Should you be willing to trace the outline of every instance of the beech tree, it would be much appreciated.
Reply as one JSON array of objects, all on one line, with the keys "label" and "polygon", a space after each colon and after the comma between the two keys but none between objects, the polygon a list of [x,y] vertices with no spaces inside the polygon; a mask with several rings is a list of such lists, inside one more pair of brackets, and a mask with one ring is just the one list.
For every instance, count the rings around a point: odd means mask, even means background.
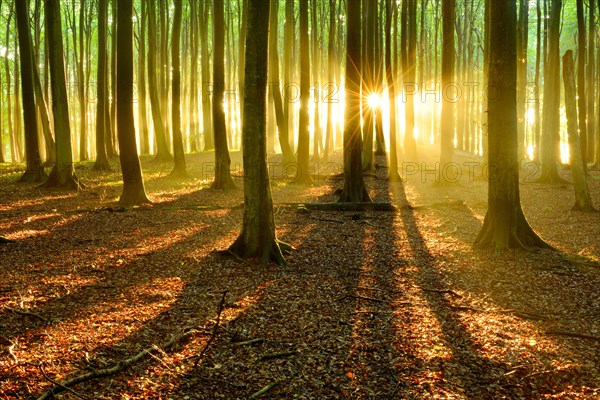
[{"label": "beech tree", "polygon": [[25,144],[26,170],[19,180],[22,182],[43,182],[47,177],[42,164],[39,150],[38,131],[33,78],[33,67],[31,37],[29,22],[29,14],[27,2],[18,0],[15,4],[16,19],[18,34],[21,76],[22,95],[25,135]]},{"label": "beech tree", "polygon": [[[451,0],[444,0],[442,4],[442,21],[443,25],[442,54],[442,87],[446,87],[454,81],[455,57],[454,36],[455,12],[455,2]],[[447,98],[447,96],[442,96],[442,105],[440,142],[441,150],[440,162],[443,167],[452,162],[454,149],[455,121],[455,108],[454,103]]]},{"label": "beech tree", "polygon": [[251,33],[246,39],[244,91],[246,98],[253,100],[244,102],[242,139],[243,143],[244,187],[244,213],[241,233],[228,250],[243,258],[258,257],[264,262],[274,261],[281,265],[286,264],[281,250],[289,250],[290,246],[277,240],[275,230],[273,208],[267,163],[266,130],[266,98],[269,27],[264,22],[268,18],[270,10],[269,2],[262,0],[248,0],[248,29]]},{"label": "beech tree", "polygon": [[134,122],[133,69],[133,0],[118,0],[117,5],[117,50],[119,57],[117,65],[117,128],[119,151],[123,180],[123,191],[119,203],[127,205],[134,205],[149,202],[144,186],[141,167],[138,155]]},{"label": "beech tree", "polygon": [[77,189],[81,186],[79,180],[75,174],[72,154],[70,122],[65,76],[64,55],[60,9],[60,0],[44,0],[45,25],[49,43],[52,43],[52,51],[49,51],[49,59],[51,80],[52,106],[54,125],[54,130],[56,138],[56,162],[47,181],[43,185],[47,187],[60,187],[70,189]]},{"label": "beech tree", "polygon": [[107,32],[108,0],[98,0],[98,55],[97,78],[96,128],[96,159],[94,167],[95,170],[110,171],[110,166],[108,160],[105,135],[110,135],[108,94],[106,78],[107,74],[107,53],[106,49],[107,43]]},{"label": "beech tree", "polygon": [[215,177],[211,187],[212,189],[223,190],[234,189],[235,185],[231,176],[230,169],[231,160],[229,155],[223,98],[225,81],[224,70],[224,36],[225,32],[224,11],[224,5],[222,1],[217,1],[213,3],[214,10],[213,17],[213,84],[212,113],[215,153]]},{"label": "beech tree", "polygon": [[517,79],[516,22],[517,18],[515,2],[503,0],[491,0],[490,61],[488,80],[489,82],[488,95],[495,99],[488,104],[489,138],[489,147],[494,150],[489,153],[490,176],[488,182],[488,208],[483,225],[475,241],[475,248],[484,248],[491,244],[499,252],[512,248],[550,247],[533,230],[524,216],[520,201],[516,96],[514,89]]},{"label": "beech tree", "polygon": [[172,57],[172,125],[173,138],[174,160],[174,167],[171,173],[172,177],[187,177],[184,149],[181,127],[181,80],[180,43],[183,0],[175,0],[175,8],[171,49]]},{"label": "beech tree", "polygon": [[344,184],[339,202],[372,202],[364,183],[362,163],[362,142],[360,122],[360,114],[361,96],[360,92],[361,78],[360,70],[361,60],[360,40],[361,26],[360,0],[346,0],[346,19],[347,23],[346,38],[346,65],[345,88],[344,135]]}]

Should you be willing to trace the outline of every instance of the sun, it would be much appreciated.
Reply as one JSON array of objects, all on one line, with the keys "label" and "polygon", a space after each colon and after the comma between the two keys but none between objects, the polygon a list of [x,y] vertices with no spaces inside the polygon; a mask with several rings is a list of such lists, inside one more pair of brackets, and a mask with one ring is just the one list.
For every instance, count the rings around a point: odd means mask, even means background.
[{"label": "sun", "polygon": [[380,95],[376,93],[373,93],[368,96],[368,102],[369,106],[373,109],[377,109],[377,108],[381,107],[382,103],[382,99]]}]

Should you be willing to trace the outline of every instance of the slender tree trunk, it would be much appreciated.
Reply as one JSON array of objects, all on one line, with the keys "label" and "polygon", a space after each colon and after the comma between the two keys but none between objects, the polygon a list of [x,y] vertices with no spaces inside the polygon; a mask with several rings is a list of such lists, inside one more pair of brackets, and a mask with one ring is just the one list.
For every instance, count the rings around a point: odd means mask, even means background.
[{"label": "slender tree trunk", "polygon": [[545,65],[544,88],[543,131],[541,142],[542,147],[541,152],[542,174],[540,178],[540,182],[563,182],[563,179],[558,176],[558,166],[560,159],[560,134],[559,136],[560,123],[559,119],[560,115],[560,57],[559,50],[560,28],[560,18],[562,7],[562,0],[551,0],[549,23],[548,54],[548,59]]},{"label": "slender tree trunk", "polygon": [[578,122],[579,131],[578,135],[582,157],[583,168],[587,171],[587,105],[586,82],[586,60],[587,56],[586,45],[586,37],[587,31],[585,27],[585,18],[583,6],[583,0],[576,0],[578,27],[578,54],[577,59],[578,61],[577,76],[578,110],[579,124]]},{"label": "slender tree trunk", "polygon": [[271,6],[270,13],[269,49],[269,89],[272,93],[280,145],[282,152],[283,164],[295,163],[295,157],[289,143],[288,125],[284,113],[283,100],[281,94],[279,82],[279,60],[277,48],[278,6],[278,2],[270,2]]},{"label": "slender tree trunk", "polygon": [[[445,0],[442,4],[443,38],[442,43],[442,89],[450,86],[454,81],[455,66],[454,27],[456,17],[455,12],[455,2]],[[441,141],[441,156],[440,160],[442,167],[452,162],[453,158],[454,146],[453,142],[455,130],[455,102],[447,95],[442,95],[442,102],[441,127],[440,137]]]},{"label": "slender tree trunk", "polygon": [[62,187],[70,189],[78,189],[81,185],[75,174],[72,153],[70,123],[65,76],[63,43],[59,0],[45,0],[45,25],[48,42],[52,44],[52,49],[49,53],[52,99],[52,105],[54,125],[54,130],[56,138],[56,162],[48,179],[43,185],[47,187]]},{"label": "slender tree trunk", "polygon": [[322,147],[322,130],[320,120],[321,89],[320,76],[319,49],[319,39],[317,19],[317,13],[318,7],[317,0],[312,0],[311,25],[312,47],[313,69],[313,89],[314,101],[313,124],[314,128],[313,139],[313,159],[315,162],[319,161],[320,155],[320,151]]},{"label": "slender tree trunk", "polygon": [[149,1],[148,16],[148,23],[149,33],[148,38],[149,42],[148,61],[148,85],[154,130],[157,147],[157,151],[155,160],[159,162],[168,162],[172,160],[166,139],[166,131],[163,116],[164,114],[161,109],[160,90],[157,80],[157,75],[161,69],[157,67],[156,62],[157,57],[156,52],[157,47],[156,34],[156,17],[155,0],[143,0]]},{"label": "slender tree trunk", "polygon": [[590,162],[594,163],[595,131],[595,96],[595,89],[600,90],[597,81],[594,80],[596,66],[595,59],[595,40],[596,36],[595,27],[596,24],[595,19],[595,5],[598,0],[589,0],[589,20],[588,53],[587,84],[587,137],[587,155],[585,159]]},{"label": "slender tree trunk", "polygon": [[[416,0],[405,0],[407,4],[406,11],[408,15],[406,16],[407,30],[407,44],[406,67],[402,72],[406,77],[405,87],[416,84],[416,17],[417,11],[416,4]],[[416,141],[414,137],[415,127],[415,112],[414,103],[415,99],[413,94],[406,94],[405,136],[404,140],[405,156],[408,161],[415,161],[417,157]]]},{"label": "slender tree trunk", "polygon": [[[488,181],[488,208],[483,225],[475,241],[475,247],[482,248],[493,245],[498,253],[510,248],[549,247],[532,229],[525,218],[521,207],[519,189],[519,173],[517,129],[516,93],[514,89],[517,79],[516,2],[501,0],[491,0],[490,63],[488,95],[496,97],[495,101],[489,101],[489,143],[491,150],[489,160],[494,172]],[[495,90],[500,90],[503,96],[496,96]]]},{"label": "slender tree trunk", "polygon": [[205,0],[198,0],[199,10],[199,17],[202,22],[200,26],[201,56],[202,97],[203,128],[204,148],[205,151],[214,150],[213,129],[213,125],[211,107],[210,86],[211,88],[209,65],[208,30],[208,13],[205,9],[206,7]]},{"label": "slender tree trunk", "polygon": [[180,53],[180,46],[183,0],[175,0],[175,5],[171,48],[172,68],[172,126],[173,138],[174,160],[174,167],[171,176],[176,177],[186,177],[187,175],[182,134],[181,129],[181,76]]},{"label": "slender tree trunk", "polygon": [[529,29],[529,0],[520,0],[518,25],[517,50],[518,57],[517,62],[517,102],[518,142],[518,154],[519,160],[525,159],[525,135],[526,123],[525,119],[527,100],[527,56]]},{"label": "slender tree trunk", "polygon": [[[29,14],[27,2],[18,0],[15,4],[16,20],[18,33],[20,61],[23,108],[24,113],[26,160],[26,170],[19,180],[22,182],[41,182],[47,178],[43,168],[39,151],[38,130],[33,79],[33,68],[31,35],[29,21]],[[0,131],[0,135],[4,132]]]},{"label": "slender tree trunk", "polygon": [[284,85],[283,92],[284,118],[287,122],[288,126],[288,134],[290,141],[290,147],[294,152],[294,111],[293,106],[295,99],[292,98],[293,89],[292,86],[294,59],[295,27],[294,0],[286,0],[285,5],[284,43],[284,51],[283,55],[284,69]]},{"label": "slender tree trunk", "polygon": [[541,51],[542,39],[542,9],[540,0],[536,0],[537,18],[536,62],[534,84],[535,106],[534,144],[533,148],[534,148],[533,158],[535,161],[539,161],[540,151],[541,121],[541,112],[540,89],[540,66],[543,55]]},{"label": "slender tree trunk", "polygon": [[117,155],[116,149],[118,133],[117,130],[118,128],[116,120],[116,90],[117,84],[116,79],[117,39],[117,2],[120,0],[112,0],[111,4],[112,16],[112,25],[111,32],[112,30],[111,43],[111,56],[110,60],[111,66],[109,70],[110,76],[110,115],[110,136],[104,136],[108,139],[107,146],[107,152],[109,157],[111,158]]},{"label": "slender tree trunk", "polygon": [[375,83],[375,53],[377,6],[377,1],[364,0],[363,5],[364,9],[363,12],[365,23],[365,33],[363,36],[363,53],[364,57],[362,58],[363,72],[362,72],[364,81],[362,91],[364,100],[362,101],[364,122],[363,127],[363,171],[370,173],[374,171],[373,148],[373,135],[375,111],[378,106],[372,99],[376,99],[379,95]]},{"label": "slender tree trunk", "polygon": [[213,5],[213,80],[212,114],[215,150],[215,178],[211,188],[218,190],[226,190],[236,188],[231,176],[230,169],[231,162],[228,149],[227,138],[227,134],[223,101],[225,80],[224,71],[224,37],[225,33],[224,12],[224,4],[220,1],[215,1]]},{"label": "slender tree trunk", "polygon": [[[392,62],[391,45],[391,35],[387,34],[385,37],[385,62],[386,76],[388,88],[388,95],[390,111],[389,133],[390,137],[390,160],[388,181],[402,181],[401,177],[398,171],[397,142],[396,111],[396,98],[394,80],[394,71]],[[391,26],[393,19],[393,15],[396,10],[396,1],[386,0],[386,32],[391,32]]]},{"label": "slender tree trunk", "polygon": [[138,92],[138,118],[140,134],[140,140],[141,154],[150,154],[150,138],[148,126],[147,103],[146,76],[146,63],[147,59],[146,50],[146,39],[147,9],[147,0],[141,0],[141,16],[139,26],[139,39],[138,62],[137,90]]},{"label": "slender tree trunk", "polygon": [[[328,89],[336,87],[335,78],[335,62],[336,58],[335,51],[336,22],[337,16],[335,10],[335,0],[329,0],[329,19],[328,52],[327,59],[328,64],[327,68]],[[330,155],[334,149],[334,132],[336,128],[335,121],[333,114],[333,101],[327,97],[327,117],[326,132],[324,154],[324,161],[327,162]]]},{"label": "slender tree trunk", "polygon": [[360,124],[360,88],[361,76],[359,68],[361,64],[360,39],[361,26],[360,9],[360,0],[346,0],[346,75],[344,131],[344,185],[339,202],[371,202],[370,197],[364,183],[361,159],[362,153],[362,142]]},{"label": "slender tree trunk", "polygon": [[303,184],[312,184],[313,180],[310,171],[309,147],[310,143],[309,124],[310,69],[309,43],[308,32],[308,0],[300,0],[300,105],[298,129],[298,145],[297,168],[296,175],[294,179],[294,183]]},{"label": "slender tree trunk", "polygon": [[97,79],[96,127],[96,159],[94,167],[95,170],[110,171],[110,166],[108,160],[105,136],[107,132],[107,99],[108,94],[106,88],[107,53],[106,49],[107,43],[107,28],[108,0],[98,0],[98,56]]},{"label": "slender tree trunk", "polygon": [[578,133],[577,107],[573,57],[572,51],[568,50],[563,57],[563,79],[565,91],[565,98],[566,112],[568,127],[568,139],[571,155],[571,170],[573,175],[575,194],[575,204],[572,210],[590,212],[595,211],[592,202],[587,182],[586,171],[583,161],[580,140]]},{"label": "slender tree trunk", "polygon": [[135,205],[150,202],[145,191],[141,167],[137,150],[134,120],[133,99],[133,20],[133,0],[118,0],[117,22],[117,49],[119,56],[119,61],[117,65],[117,76],[118,80],[116,101],[120,104],[117,110],[117,128],[120,158],[123,180],[123,191],[119,203],[127,205]]},{"label": "slender tree trunk", "polygon": [[[265,263],[272,260],[281,265],[285,263],[279,243],[276,237],[273,208],[267,164],[266,137],[266,93],[268,56],[268,24],[263,23],[269,15],[269,2],[262,0],[248,0],[248,28],[252,34],[248,36],[246,44],[245,71],[245,87],[244,91],[253,101],[245,102],[242,138],[244,142],[243,146],[244,172],[244,213],[242,231],[234,243],[230,246],[229,251],[243,258],[258,257]],[[289,245],[283,247],[289,250]]]}]

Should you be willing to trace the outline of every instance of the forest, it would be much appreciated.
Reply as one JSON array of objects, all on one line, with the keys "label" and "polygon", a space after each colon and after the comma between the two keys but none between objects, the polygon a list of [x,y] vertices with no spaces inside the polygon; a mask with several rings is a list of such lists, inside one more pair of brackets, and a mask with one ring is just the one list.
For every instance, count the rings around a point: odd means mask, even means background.
[{"label": "forest", "polygon": [[0,399],[285,399],[585,399],[600,398],[600,33],[600,0],[0,0]]}]

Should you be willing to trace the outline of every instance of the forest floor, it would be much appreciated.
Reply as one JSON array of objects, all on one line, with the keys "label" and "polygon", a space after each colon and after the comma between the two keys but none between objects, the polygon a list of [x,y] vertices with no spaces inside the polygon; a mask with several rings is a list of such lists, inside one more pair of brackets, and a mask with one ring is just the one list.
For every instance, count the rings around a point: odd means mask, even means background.
[{"label": "forest floor", "polygon": [[[110,368],[148,348],[148,355],[123,372],[72,386],[81,397],[96,399],[246,399],[265,387],[261,398],[298,398],[415,399],[432,398],[479,399],[600,398],[600,215],[570,211],[574,200],[572,184],[551,185],[532,182],[538,172],[534,164],[524,165],[521,188],[524,211],[534,229],[559,251],[512,251],[496,256],[492,250],[471,249],[487,207],[487,182],[474,158],[457,156],[457,165],[462,168],[460,183],[437,185],[431,172],[436,154],[431,148],[419,149],[429,160],[418,172],[413,164],[403,164],[404,183],[392,184],[383,179],[388,171],[381,165],[366,181],[374,201],[391,201],[399,207],[395,212],[330,212],[305,210],[289,203],[334,201],[343,182],[334,175],[342,171],[339,154],[331,164],[314,164],[315,184],[309,188],[288,184],[292,173],[272,164],[272,184],[278,237],[294,246],[285,267],[225,257],[214,251],[226,249],[235,239],[241,227],[243,191],[219,192],[209,191],[212,153],[188,155],[190,179],[167,179],[171,167],[143,158],[146,186],[153,204],[124,210],[116,204],[121,188],[118,172],[103,175],[92,170],[92,163],[79,163],[76,171],[88,188],[79,192],[64,192],[15,183],[17,175],[5,168],[0,179],[0,234],[17,242],[0,245],[0,399],[36,398],[59,382],[94,370]],[[591,171],[589,182],[595,206],[600,209],[600,171]],[[239,188],[241,155],[232,152],[233,168]],[[187,339],[163,348],[173,337],[187,332]],[[78,398],[67,391],[57,398]],[[570,181],[569,170],[560,171]]]}]

